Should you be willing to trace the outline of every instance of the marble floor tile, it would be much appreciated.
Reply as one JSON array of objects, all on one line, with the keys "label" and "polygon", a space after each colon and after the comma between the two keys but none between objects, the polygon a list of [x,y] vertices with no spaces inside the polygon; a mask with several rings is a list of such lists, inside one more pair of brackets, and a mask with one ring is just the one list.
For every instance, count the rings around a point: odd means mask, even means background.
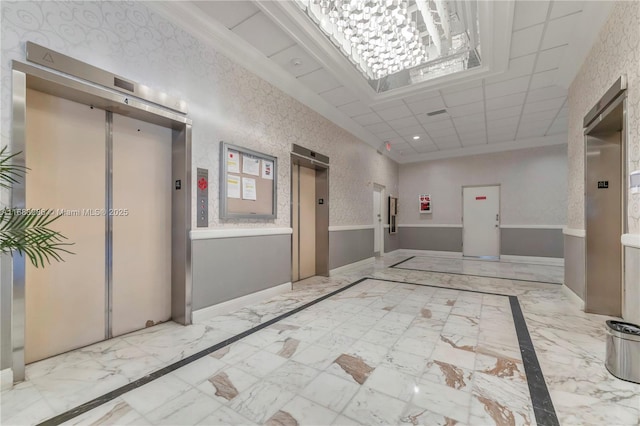
[{"label": "marble floor tile", "polygon": [[640,386],[615,379],[604,369],[604,321],[609,318],[583,313],[568,300],[558,285],[521,281],[517,279],[545,279],[552,275],[544,265],[495,266],[496,262],[472,261],[483,274],[508,271],[514,280],[387,267],[404,259],[400,251],[337,277],[313,277],[293,286],[293,291],[186,328],[171,321],[27,366],[28,381],[0,394],[1,424],[35,424],[244,331],[364,277],[372,277],[344,291],[102,405],[71,420],[68,424],[259,424],[278,422],[305,424],[536,424],[508,296],[473,293],[478,291],[517,296],[561,425],[637,425],[640,417]]},{"label": "marble floor tile", "polygon": [[301,395],[308,399],[317,403],[335,412],[341,412],[355,393],[359,390],[360,386],[356,383],[338,377],[332,374],[322,372],[314,379],[302,390]]},{"label": "marble floor tile", "polygon": [[406,405],[406,402],[392,398],[386,395],[365,386],[357,392],[348,405],[343,411],[344,415],[366,425],[397,425]]}]

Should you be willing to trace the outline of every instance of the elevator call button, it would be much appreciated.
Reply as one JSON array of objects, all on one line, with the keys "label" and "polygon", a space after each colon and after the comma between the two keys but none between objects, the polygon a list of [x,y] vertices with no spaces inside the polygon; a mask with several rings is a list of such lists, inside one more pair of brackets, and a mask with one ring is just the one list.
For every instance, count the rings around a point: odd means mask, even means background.
[{"label": "elevator call button", "polygon": [[208,227],[208,170],[199,168],[197,170],[197,206],[198,210],[197,217],[197,227]]},{"label": "elevator call button", "polygon": [[598,189],[607,189],[609,186],[609,182],[607,181],[598,181]]}]

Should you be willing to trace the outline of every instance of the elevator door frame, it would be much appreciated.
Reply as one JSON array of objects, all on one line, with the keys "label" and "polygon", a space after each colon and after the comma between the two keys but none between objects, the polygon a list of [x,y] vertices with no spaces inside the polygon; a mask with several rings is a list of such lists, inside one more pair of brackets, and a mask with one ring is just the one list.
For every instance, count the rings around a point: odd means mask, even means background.
[{"label": "elevator door frame", "polygon": [[[329,276],[329,165],[293,152],[291,154],[291,170],[295,165],[310,168],[316,170],[316,216],[315,220],[316,232],[315,242],[316,272],[314,276]],[[293,204],[293,194],[294,184],[292,171],[291,176],[291,210],[290,214],[291,222],[293,221],[293,209],[299,208]],[[294,245],[292,240],[291,264],[292,283],[298,281],[293,275],[293,270],[294,256],[299,256],[299,243],[298,246],[298,254],[294,253]],[[293,231],[292,238],[296,235],[299,237],[299,232]],[[323,198],[323,204],[319,204],[319,198]],[[299,275],[299,263],[298,265],[298,277]]]},{"label": "elevator door frame", "polygon": [[[14,159],[15,165],[24,165],[26,156],[26,92],[28,88],[66,99],[169,128],[172,132],[172,182],[181,181],[179,189],[172,189],[172,239],[171,306],[172,320],[183,325],[191,324],[192,287],[191,272],[191,246],[189,238],[191,227],[191,135],[192,121],[185,116],[143,101],[73,77],[51,72],[43,68],[17,61],[12,62],[12,128],[11,151],[23,153]],[[2,273],[2,289],[11,287],[11,328],[12,368],[14,383],[25,380],[25,358],[24,353],[25,329],[25,258],[14,253],[11,262],[3,261],[3,268],[10,266],[12,274]],[[25,179],[11,188],[11,208],[25,208]]]},{"label": "elevator door frame", "polygon": [[598,308],[594,309],[594,305],[589,303],[588,298],[589,270],[587,261],[588,255],[587,251],[589,235],[588,229],[587,192],[588,179],[587,158],[588,143],[590,138],[596,138],[600,135],[610,133],[614,130],[602,132],[602,128],[615,127],[616,118],[613,114],[617,108],[622,108],[621,126],[620,133],[620,175],[621,180],[620,199],[621,228],[618,235],[619,253],[619,279],[620,289],[619,312],[615,313],[608,313],[608,315],[621,316],[625,310],[625,288],[624,275],[625,261],[624,250],[620,239],[622,235],[628,232],[627,203],[627,192],[628,182],[627,145],[629,129],[627,119],[627,94],[624,87],[618,95],[598,115],[584,130],[584,207],[585,247],[584,267],[585,279],[584,286],[585,312],[601,313]]}]

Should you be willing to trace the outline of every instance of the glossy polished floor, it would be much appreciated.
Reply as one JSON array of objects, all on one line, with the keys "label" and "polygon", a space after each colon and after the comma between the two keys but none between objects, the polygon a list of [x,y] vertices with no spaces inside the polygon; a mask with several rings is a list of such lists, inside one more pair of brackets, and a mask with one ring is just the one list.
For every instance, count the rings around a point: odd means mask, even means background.
[{"label": "glossy polished floor", "polygon": [[27,369],[28,380],[1,394],[2,424],[36,424],[51,418],[50,424],[269,424],[273,425],[376,424],[483,424],[637,425],[640,418],[640,386],[614,379],[604,368],[604,317],[582,313],[557,285],[387,267],[410,257],[399,253],[377,261],[375,265],[330,278],[313,278],[297,284],[294,291],[253,306],[188,327],[168,323],[32,364]]}]

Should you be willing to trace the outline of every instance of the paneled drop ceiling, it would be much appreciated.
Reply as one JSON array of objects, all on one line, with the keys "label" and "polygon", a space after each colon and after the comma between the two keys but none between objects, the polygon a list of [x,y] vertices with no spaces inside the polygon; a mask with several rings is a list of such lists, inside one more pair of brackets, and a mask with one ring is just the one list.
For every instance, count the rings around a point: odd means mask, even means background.
[{"label": "paneled drop ceiling", "polygon": [[[292,12],[291,2],[214,1],[200,2],[178,2],[163,12],[203,27],[199,35],[209,35],[253,55],[250,70],[283,89],[311,107],[400,163],[544,145],[566,143],[567,123],[567,88],[594,40],[610,9],[610,2],[536,0],[532,1],[496,2],[503,12],[489,8],[479,23],[485,38],[492,36],[486,27],[502,28],[506,37],[494,31],[492,40],[483,44],[494,59],[483,71],[447,79],[435,80],[427,85],[396,93],[377,94],[364,81],[360,84],[357,71],[303,15]],[[383,149],[386,141],[391,143],[391,153]],[[447,112],[430,115],[439,109]]]}]

